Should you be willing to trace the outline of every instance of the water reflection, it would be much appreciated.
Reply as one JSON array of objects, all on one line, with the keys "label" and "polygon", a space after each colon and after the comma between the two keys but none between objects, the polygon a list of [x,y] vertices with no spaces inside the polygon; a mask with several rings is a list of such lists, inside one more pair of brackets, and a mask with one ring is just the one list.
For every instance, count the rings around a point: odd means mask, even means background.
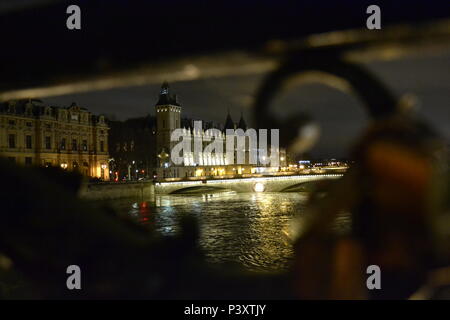
[{"label": "water reflection", "polygon": [[141,224],[144,225],[149,225],[152,221],[152,215],[151,204],[148,202],[141,202],[139,203],[136,202],[132,203],[131,208],[128,212],[130,216]]},{"label": "water reflection", "polygon": [[295,217],[300,216],[304,210],[307,194],[297,193],[242,193],[227,192],[223,193],[189,195],[165,195],[157,196],[154,202],[131,203],[125,200],[113,201],[113,205],[123,214],[128,214],[139,222],[145,224],[152,223],[155,230],[164,235],[172,235],[179,231],[177,219],[180,215],[194,215],[198,219],[200,226],[200,245],[210,262],[214,263],[235,262],[252,271],[282,271],[288,268],[293,256],[290,226]]}]

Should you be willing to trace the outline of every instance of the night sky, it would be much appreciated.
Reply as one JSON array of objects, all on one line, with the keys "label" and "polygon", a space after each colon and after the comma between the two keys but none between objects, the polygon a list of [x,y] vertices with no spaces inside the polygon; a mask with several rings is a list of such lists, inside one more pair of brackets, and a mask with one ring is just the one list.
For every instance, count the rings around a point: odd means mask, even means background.
[{"label": "night sky", "polygon": [[[414,25],[419,22],[448,17],[448,1],[442,0],[429,1],[423,0],[374,1],[368,0],[279,1],[261,0],[235,1],[218,0],[213,2],[204,0],[164,0],[142,1],[120,0],[76,0],[71,1],[23,0],[19,1],[1,1],[0,13],[9,13],[0,17],[1,40],[8,45],[1,50],[0,68],[2,72],[1,87],[45,84],[44,77],[64,70],[65,75],[97,70],[100,61],[112,66],[130,67],[136,61],[158,61],[163,58],[236,49],[254,51],[269,39],[297,39],[310,34],[353,28],[364,28],[365,10],[368,4],[381,4],[383,25],[408,22]],[[364,110],[355,98],[322,85],[309,85],[295,88],[279,96],[272,105],[275,115],[287,117],[294,112],[301,111],[309,113],[322,127],[321,140],[312,152],[319,156],[342,156],[355,137],[367,124]],[[421,112],[446,138],[450,138],[450,52],[437,54],[424,54],[398,60],[370,62],[367,67],[377,75],[398,95],[412,93],[417,96]],[[243,112],[248,124],[252,125],[252,104],[255,93],[265,74],[250,75],[171,83],[171,88],[178,96],[183,108],[182,117],[210,120],[224,123],[228,108],[236,123]],[[160,84],[42,98],[49,105],[68,106],[74,101],[94,113],[102,113],[121,120],[153,114]],[[83,31],[68,31],[65,25],[67,3],[80,4],[83,14]],[[20,7],[30,5],[29,11],[19,12]],[[32,7],[39,2],[43,7]]]},{"label": "night sky", "polygon": [[[282,93],[274,102],[272,108],[281,118],[300,110],[307,112],[321,125],[322,133],[320,143],[311,151],[318,156],[345,156],[348,148],[358,132],[362,131],[367,124],[367,118],[361,103],[354,97],[323,85],[309,84],[304,86],[292,88],[289,92]],[[399,60],[372,62],[366,66],[382,79],[398,95],[413,93],[417,98],[420,114],[448,139],[450,138],[450,53],[444,54],[422,56]],[[239,120],[241,110],[248,124],[252,124],[252,113],[251,106],[255,92],[264,75],[231,77],[184,82],[171,83],[171,90],[177,94],[183,107],[182,117],[209,120],[224,123],[228,107],[235,122]],[[113,116],[121,120],[153,114],[160,86],[151,85],[71,95],[45,98],[45,102],[56,105],[67,106],[74,101],[95,113],[102,113]]]}]

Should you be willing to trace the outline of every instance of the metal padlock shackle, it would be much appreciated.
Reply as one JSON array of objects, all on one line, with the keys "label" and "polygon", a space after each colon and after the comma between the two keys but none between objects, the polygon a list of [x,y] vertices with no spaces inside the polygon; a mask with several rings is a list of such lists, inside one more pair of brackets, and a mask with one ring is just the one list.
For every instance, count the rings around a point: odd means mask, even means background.
[{"label": "metal padlock shackle", "polygon": [[385,117],[393,114],[397,110],[398,100],[391,91],[368,70],[363,67],[353,63],[345,61],[335,52],[319,52],[313,51],[296,54],[288,58],[273,72],[268,75],[258,89],[254,104],[254,117],[257,128],[274,128],[277,124],[279,128],[284,128],[269,111],[269,107],[276,95],[280,93],[288,82],[295,77],[300,76],[309,72],[320,72],[321,74],[330,75],[345,81],[350,87],[352,92],[356,94],[365,105],[369,116],[374,119]]}]

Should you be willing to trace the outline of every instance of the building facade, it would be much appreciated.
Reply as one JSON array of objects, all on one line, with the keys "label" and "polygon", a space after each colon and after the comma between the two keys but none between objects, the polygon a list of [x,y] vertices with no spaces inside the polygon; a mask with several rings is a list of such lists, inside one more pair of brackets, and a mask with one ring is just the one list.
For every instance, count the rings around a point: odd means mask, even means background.
[{"label": "building facade", "polygon": [[64,169],[77,171],[87,176],[109,180],[108,128],[103,115],[97,116],[92,114],[84,108],[78,106],[74,103],[69,107],[65,108],[44,105],[41,100],[29,99],[27,100],[11,101],[0,104],[0,155],[18,164],[40,166],[58,166]]},{"label": "building facade", "polygon": [[108,140],[109,140],[109,151],[111,158],[110,164],[111,180],[117,181],[147,179],[153,177],[153,171],[156,166],[156,149],[155,145],[156,127],[156,120],[154,116],[146,115],[148,116],[129,119],[122,121],[107,121],[110,128]]},{"label": "building facade", "polygon": [[157,167],[162,168],[167,168],[170,164],[170,154],[172,149],[178,142],[171,142],[171,135],[174,130],[181,127],[181,107],[177,100],[176,95],[172,95],[169,91],[169,86],[167,82],[164,82],[161,88],[158,101],[155,107],[156,115],[156,129]]},{"label": "building facade", "polygon": [[[226,129],[234,130],[241,129],[246,133],[247,125],[242,114],[238,123],[234,123],[229,112],[223,126],[212,125],[208,122],[202,122],[201,126],[196,126],[194,120],[181,119],[182,108],[175,95],[171,94],[169,86],[166,81],[162,86],[155,108],[156,114],[156,141],[157,175],[161,178],[179,178],[221,176],[250,175],[258,173],[279,171],[280,167],[271,167],[261,164],[258,158],[255,164],[250,162],[250,154],[251,150],[257,154],[260,150],[253,150],[248,137],[244,137],[245,141],[238,150],[237,135],[234,135],[235,142],[233,153],[233,159],[228,159],[226,151]],[[183,151],[181,164],[175,164],[171,158],[171,151],[181,140],[191,145],[190,152]],[[171,141],[171,135],[177,129],[181,129],[182,135],[178,141]],[[207,147],[212,143],[221,146],[220,150],[214,149],[212,153]],[[286,157],[282,155],[279,159],[280,166],[285,166]],[[238,152],[243,156],[243,164],[237,164]],[[201,145],[201,152],[194,152],[196,143]],[[279,154],[285,154],[284,150],[273,150]],[[214,134],[209,129],[217,129]]]}]

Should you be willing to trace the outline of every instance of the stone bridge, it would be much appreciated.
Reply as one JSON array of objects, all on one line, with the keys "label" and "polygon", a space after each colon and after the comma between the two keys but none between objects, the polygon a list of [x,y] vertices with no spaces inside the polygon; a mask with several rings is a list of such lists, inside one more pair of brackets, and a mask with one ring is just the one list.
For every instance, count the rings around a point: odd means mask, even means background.
[{"label": "stone bridge", "polygon": [[232,190],[238,192],[282,192],[289,191],[297,187],[306,183],[327,179],[336,179],[342,177],[342,174],[319,174],[315,175],[305,175],[258,177],[221,179],[182,181],[155,182],[155,194],[170,194],[196,192],[200,191],[225,190]]}]

